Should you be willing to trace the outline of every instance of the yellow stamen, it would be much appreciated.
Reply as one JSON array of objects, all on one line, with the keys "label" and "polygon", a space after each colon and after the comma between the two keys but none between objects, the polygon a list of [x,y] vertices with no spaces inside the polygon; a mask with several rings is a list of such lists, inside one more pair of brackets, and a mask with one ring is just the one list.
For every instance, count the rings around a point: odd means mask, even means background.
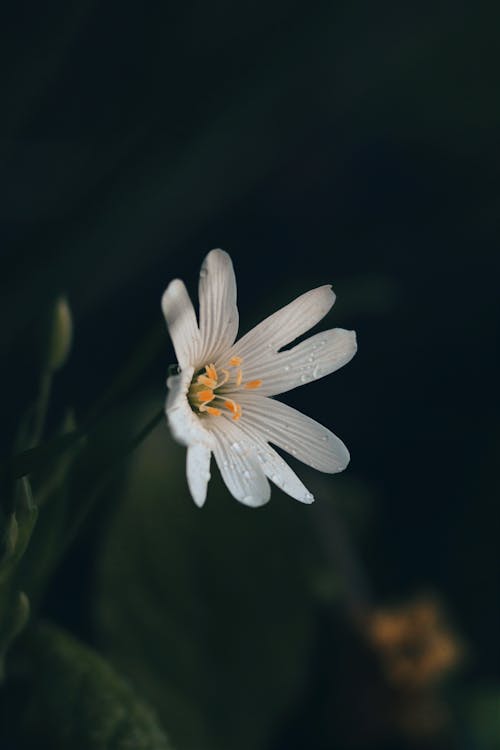
[{"label": "yellow stamen", "polygon": [[224,405],[232,414],[232,419],[237,420],[241,417],[242,411],[241,406],[231,399],[227,399],[224,403]]},{"label": "yellow stamen", "polygon": [[258,379],[256,380],[250,381],[246,383],[245,383],[244,387],[247,389],[256,389],[262,386],[262,380]]},{"label": "yellow stamen", "polygon": [[[213,416],[221,416],[221,410],[217,408],[208,406],[204,406],[206,407],[202,410]],[[200,409],[201,411],[201,406]]]},{"label": "yellow stamen", "polygon": [[218,382],[216,387],[218,388],[225,384],[229,379],[230,377],[229,371],[225,369],[221,369],[221,372],[224,374],[224,378]]},{"label": "yellow stamen", "polygon": [[196,395],[201,403],[208,403],[214,399],[215,397],[214,393],[210,390],[209,389],[201,391]]},{"label": "yellow stamen", "polygon": [[242,363],[243,362],[242,358],[238,357],[239,356],[235,356],[230,359],[229,364],[234,367],[239,367]]},{"label": "yellow stamen", "polygon": [[210,364],[205,367],[206,375],[217,383],[217,378],[218,378],[216,369],[214,365],[215,364]]},{"label": "yellow stamen", "polygon": [[238,387],[241,385],[243,377],[243,372],[242,372],[241,368],[237,370],[236,379],[236,386]]},{"label": "yellow stamen", "polygon": [[199,375],[197,379],[197,383],[202,384],[212,389],[216,387],[218,382],[214,379],[202,374],[203,375]]}]

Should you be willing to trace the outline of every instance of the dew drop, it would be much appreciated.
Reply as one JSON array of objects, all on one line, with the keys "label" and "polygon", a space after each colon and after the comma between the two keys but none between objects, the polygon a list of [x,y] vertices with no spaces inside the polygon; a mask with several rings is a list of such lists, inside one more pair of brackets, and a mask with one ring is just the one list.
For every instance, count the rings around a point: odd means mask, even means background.
[{"label": "dew drop", "polygon": [[287,372],[291,371],[290,370],[290,366],[288,365],[287,365],[284,367],[284,371]]},{"label": "dew drop", "polygon": [[309,492],[306,492],[304,495],[304,500],[307,502],[311,502],[314,498],[313,494]]},{"label": "dew drop", "polygon": [[320,377],[322,371],[320,366],[316,366],[313,371],[313,377],[316,378]]},{"label": "dew drop", "polygon": [[304,383],[311,381],[312,377],[310,373],[304,372],[301,376],[300,380]]},{"label": "dew drop", "polygon": [[251,475],[249,471],[247,470],[246,469],[243,473],[243,476],[247,479],[249,479]]}]

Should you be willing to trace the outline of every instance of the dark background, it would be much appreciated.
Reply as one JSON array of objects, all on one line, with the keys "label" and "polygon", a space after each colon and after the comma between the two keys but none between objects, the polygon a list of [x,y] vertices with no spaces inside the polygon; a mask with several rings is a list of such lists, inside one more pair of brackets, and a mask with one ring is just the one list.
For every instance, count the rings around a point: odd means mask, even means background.
[{"label": "dark background", "polygon": [[[360,348],[353,362],[330,378],[288,395],[285,399],[339,433],[353,455],[345,478],[326,478],[328,492],[335,494],[336,482],[356,482],[371,499],[361,510],[363,533],[353,539],[377,601],[404,600],[425,589],[438,594],[469,654],[455,682],[459,690],[500,684],[499,605],[498,357],[499,67],[499,5],[483,3],[254,2],[118,4],[79,1],[62,5],[22,6],[3,12],[1,58],[0,190],[2,391],[2,453],[8,453],[19,416],[37,390],[40,320],[57,294],[66,293],[74,316],[73,351],[66,367],[57,375],[49,426],[69,403],[81,421],[145,337],[163,325],[159,305],[162,292],[172,277],[182,277],[195,295],[199,265],[208,249],[221,246],[231,254],[236,270],[242,331],[310,287],[331,282],[339,300],[324,325],[355,328]],[[89,524],[85,542],[73,549],[45,604],[45,611],[88,640],[101,643],[88,608],[102,524]],[[151,415],[162,405],[164,375],[174,356],[166,333],[125,396],[134,409],[148,397]],[[283,720],[260,747],[293,747],[290,720]],[[321,691],[321,680],[312,666],[302,684],[302,707]],[[212,489],[207,504],[230,508],[221,489]],[[296,737],[307,738],[311,715],[302,712]],[[90,570],[77,594],[71,581],[81,566]],[[277,517],[292,501],[273,491]],[[259,510],[251,525],[257,535],[267,519]],[[303,742],[311,748],[325,746],[319,735]],[[384,740],[364,740],[367,747],[385,747]]]}]

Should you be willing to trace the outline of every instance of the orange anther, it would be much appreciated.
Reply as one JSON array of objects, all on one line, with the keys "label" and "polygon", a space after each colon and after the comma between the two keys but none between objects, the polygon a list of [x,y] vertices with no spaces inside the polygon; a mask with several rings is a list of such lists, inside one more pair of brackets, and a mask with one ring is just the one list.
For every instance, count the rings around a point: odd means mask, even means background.
[{"label": "orange anther", "polygon": [[243,377],[243,373],[241,369],[238,369],[236,376],[236,386],[238,387],[241,385]]},{"label": "orange anther", "polygon": [[256,380],[250,381],[246,383],[245,383],[244,387],[247,389],[255,389],[259,388],[262,384],[262,380],[258,379]]},{"label": "orange anther", "polygon": [[214,380],[217,382],[217,372],[215,367],[214,364],[210,364],[205,367],[206,373],[208,377]]},{"label": "orange anther", "polygon": [[238,407],[236,403],[231,399],[227,399],[224,403],[224,406],[230,410],[233,414],[237,414]]},{"label": "orange anther", "polygon": [[237,367],[241,365],[243,360],[239,357],[237,356],[235,356],[230,359],[229,364],[234,367]]},{"label": "orange anther", "polygon": [[217,384],[217,381],[205,375],[199,375],[197,379],[197,383],[204,385],[211,389],[215,388]]},{"label": "orange anther", "polygon": [[201,391],[196,395],[201,403],[208,403],[214,399],[215,397],[214,393],[210,390],[209,389]]},{"label": "orange anther", "polygon": [[209,414],[213,416],[220,416],[221,414],[221,410],[217,408],[208,406],[206,408],[205,406],[205,411]]}]

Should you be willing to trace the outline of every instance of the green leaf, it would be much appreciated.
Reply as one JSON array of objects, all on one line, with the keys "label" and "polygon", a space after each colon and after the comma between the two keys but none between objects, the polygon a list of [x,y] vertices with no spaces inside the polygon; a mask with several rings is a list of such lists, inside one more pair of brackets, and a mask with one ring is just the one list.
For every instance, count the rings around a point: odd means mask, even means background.
[{"label": "green leaf", "polygon": [[473,688],[463,694],[463,700],[460,706],[460,719],[466,719],[468,733],[474,737],[474,746],[481,750],[492,750],[500,748],[500,686],[496,684],[482,685]]},{"label": "green leaf", "polygon": [[17,482],[15,489],[14,510],[9,516],[4,533],[2,556],[0,560],[0,683],[4,677],[4,663],[7,652],[14,640],[24,628],[29,618],[30,610],[30,605],[28,597],[24,591],[19,590],[17,575],[19,565],[29,544],[37,518],[37,509],[34,504],[29,479],[25,477]]},{"label": "green leaf", "polygon": [[1,725],[4,734],[2,747],[10,742],[20,748],[45,747],[57,750],[167,750],[171,748],[151,709],[139,698],[134,691],[98,654],[63,631],[49,624],[44,624],[24,637],[14,661],[11,678],[5,691],[5,712]]},{"label": "green leaf", "polygon": [[52,461],[59,457],[82,439],[85,434],[78,430],[73,431],[50,439],[33,448],[27,449],[0,463],[0,475],[4,474],[8,476],[12,479],[17,479],[29,474],[42,470],[48,462]]},{"label": "green leaf", "polygon": [[96,626],[109,657],[125,673],[132,676],[159,711],[176,744],[186,750],[248,750],[265,746],[300,696],[309,660],[315,601],[310,580],[318,565],[317,543],[309,519],[310,508],[274,492],[271,503],[260,510],[246,508],[230,497],[214,471],[206,507],[197,509],[187,492],[185,474],[185,451],[170,441],[166,428],[156,430],[136,452],[122,504],[112,520],[109,535],[105,537],[98,567],[99,594],[96,609]]},{"label": "green leaf", "polygon": [[9,516],[4,533],[4,537],[1,551],[2,555],[0,559],[0,594],[3,585],[7,583],[14,573],[28,546],[37,518],[38,512],[33,500],[31,486],[28,478],[24,477],[16,483],[15,491],[14,510]]}]

